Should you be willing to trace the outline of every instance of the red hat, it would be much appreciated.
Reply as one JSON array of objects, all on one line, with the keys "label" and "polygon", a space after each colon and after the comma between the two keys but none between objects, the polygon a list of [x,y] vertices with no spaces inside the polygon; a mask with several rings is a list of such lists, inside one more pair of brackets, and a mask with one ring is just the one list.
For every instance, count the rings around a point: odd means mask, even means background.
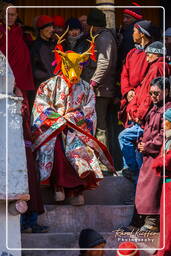
[{"label": "red hat", "polygon": [[137,250],[138,248],[135,243],[131,242],[124,242],[120,244],[118,249],[117,251],[117,255],[115,256],[138,256],[140,255],[138,250]]},{"label": "red hat", "polygon": [[[139,20],[143,19],[142,11],[141,8],[127,8],[123,10],[123,13],[131,16],[137,20]],[[132,4],[136,6],[140,6],[140,5],[134,2]]]},{"label": "red hat", "polygon": [[52,18],[46,15],[42,15],[40,16],[39,16],[36,23],[36,27],[40,29],[45,28],[45,27],[53,25],[53,21]]},{"label": "red hat", "polygon": [[65,23],[65,21],[63,17],[61,16],[54,16],[53,19],[54,26],[63,27],[64,27]]}]

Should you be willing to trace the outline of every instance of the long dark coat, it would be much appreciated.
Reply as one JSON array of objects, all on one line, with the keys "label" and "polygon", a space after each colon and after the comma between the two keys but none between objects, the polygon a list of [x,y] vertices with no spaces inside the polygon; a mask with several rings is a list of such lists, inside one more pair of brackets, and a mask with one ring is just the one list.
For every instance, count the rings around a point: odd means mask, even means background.
[{"label": "long dark coat", "polygon": [[[163,103],[159,103],[158,105],[153,106],[153,107],[146,117],[146,121],[144,130],[143,141],[145,143],[143,159],[143,164],[140,170],[136,193],[135,203],[138,214],[153,215],[159,214],[160,210],[160,199],[162,187],[162,179],[158,176],[156,174],[152,168],[153,160],[159,155],[161,148],[163,144],[163,116],[164,110]],[[166,109],[171,108],[171,102],[166,102]]]},{"label": "long dark coat", "polygon": [[51,40],[47,41],[43,39],[40,37],[39,37],[32,43],[31,50],[31,58],[33,73],[36,89],[38,88],[41,83],[47,80],[53,76],[54,66],[52,66],[52,64],[55,58],[54,55],[53,51],[55,47],[55,42],[54,44]]}]

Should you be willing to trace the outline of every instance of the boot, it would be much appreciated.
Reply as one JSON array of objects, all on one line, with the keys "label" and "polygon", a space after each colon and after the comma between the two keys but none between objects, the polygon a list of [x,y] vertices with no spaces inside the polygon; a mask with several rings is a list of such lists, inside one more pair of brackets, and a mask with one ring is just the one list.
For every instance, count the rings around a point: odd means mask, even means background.
[{"label": "boot", "polygon": [[79,194],[76,196],[70,198],[70,204],[74,206],[80,206],[85,204],[85,200],[83,194],[81,194],[83,193]]},{"label": "boot", "polygon": [[147,215],[145,219],[145,224],[141,227],[140,231],[141,231],[145,232],[143,231],[159,232],[160,220],[159,215]]}]

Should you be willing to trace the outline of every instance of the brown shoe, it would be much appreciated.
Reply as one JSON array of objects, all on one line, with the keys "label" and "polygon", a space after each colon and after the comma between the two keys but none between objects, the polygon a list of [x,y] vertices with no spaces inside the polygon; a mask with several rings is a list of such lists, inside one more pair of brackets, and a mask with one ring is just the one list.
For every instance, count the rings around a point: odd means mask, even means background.
[{"label": "brown shoe", "polygon": [[78,196],[72,197],[70,199],[70,204],[74,206],[80,206],[85,204],[85,200],[83,194],[79,194]]}]

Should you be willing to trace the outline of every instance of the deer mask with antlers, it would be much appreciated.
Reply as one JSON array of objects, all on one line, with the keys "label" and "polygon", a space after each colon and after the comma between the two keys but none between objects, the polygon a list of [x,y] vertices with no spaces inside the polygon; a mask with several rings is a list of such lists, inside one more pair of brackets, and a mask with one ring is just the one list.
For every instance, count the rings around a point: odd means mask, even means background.
[{"label": "deer mask with antlers", "polygon": [[54,64],[57,65],[54,71],[54,75],[61,71],[64,77],[68,82],[68,86],[72,86],[72,85],[77,83],[80,81],[80,77],[83,67],[84,63],[88,60],[89,56],[92,60],[96,61],[95,52],[95,38],[99,35],[93,36],[92,33],[93,28],[92,26],[90,32],[91,40],[87,40],[90,42],[90,46],[88,50],[81,54],[72,51],[68,51],[64,52],[61,43],[66,39],[63,39],[64,37],[67,33],[69,28],[64,32],[62,36],[58,36],[56,33],[56,35],[58,39],[57,44],[54,51],[55,53],[55,60]]}]

